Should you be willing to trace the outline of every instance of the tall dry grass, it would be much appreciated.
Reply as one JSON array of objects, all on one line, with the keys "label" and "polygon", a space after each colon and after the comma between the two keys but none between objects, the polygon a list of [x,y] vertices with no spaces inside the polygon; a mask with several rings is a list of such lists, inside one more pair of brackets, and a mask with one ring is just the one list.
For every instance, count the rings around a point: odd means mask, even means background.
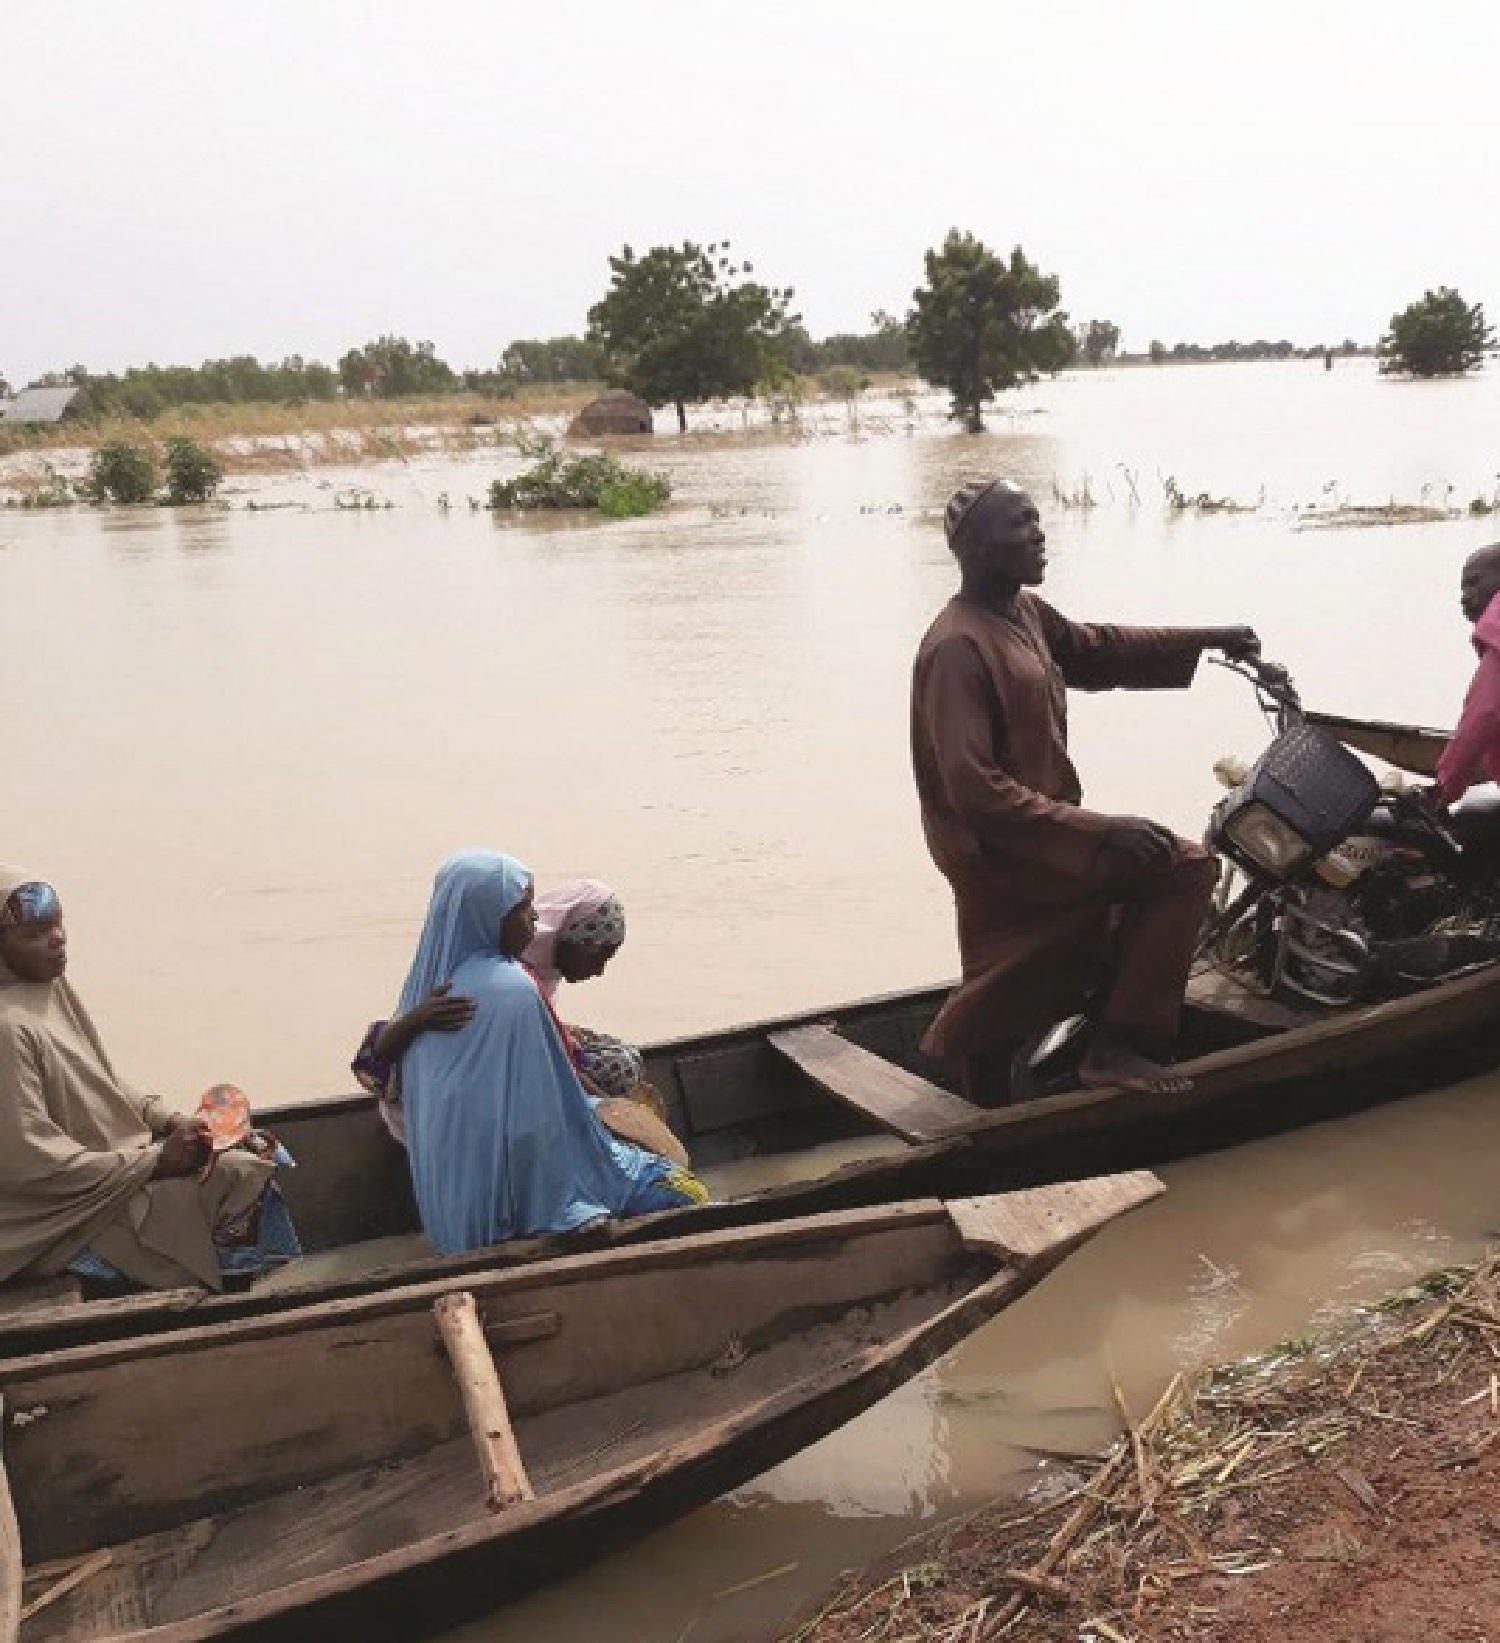
[{"label": "tall dry grass", "polygon": [[427,450],[476,450],[508,439],[516,427],[534,418],[572,414],[599,391],[589,385],[548,385],[520,391],[514,397],[498,398],[467,393],[396,401],[364,400],[311,401],[301,405],[237,404],[181,407],[150,420],[113,416],[34,428],[0,430],[0,455],[84,449],[114,441],[150,446],[183,435],[211,448],[228,472],[237,472],[408,457]]}]

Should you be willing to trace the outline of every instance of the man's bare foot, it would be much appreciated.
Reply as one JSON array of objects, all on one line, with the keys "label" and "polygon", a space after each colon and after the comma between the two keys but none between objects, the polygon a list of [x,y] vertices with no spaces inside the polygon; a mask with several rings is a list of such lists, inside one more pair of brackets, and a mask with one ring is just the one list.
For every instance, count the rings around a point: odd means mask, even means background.
[{"label": "man's bare foot", "polygon": [[1091,1088],[1114,1087],[1148,1093],[1185,1096],[1193,1090],[1193,1081],[1115,1040],[1101,1038],[1090,1048],[1079,1068],[1080,1083]]}]

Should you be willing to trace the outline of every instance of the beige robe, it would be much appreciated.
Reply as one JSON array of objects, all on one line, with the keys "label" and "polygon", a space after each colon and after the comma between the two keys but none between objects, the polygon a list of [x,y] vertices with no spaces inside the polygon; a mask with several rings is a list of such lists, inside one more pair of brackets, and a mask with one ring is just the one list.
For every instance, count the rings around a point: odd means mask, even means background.
[{"label": "beige robe", "polygon": [[[59,1271],[86,1246],[137,1282],[156,1288],[196,1283],[216,1289],[221,1283],[212,1232],[241,1218],[255,1205],[274,1166],[241,1151],[222,1154],[208,1178],[151,1179],[161,1152],[156,1140],[172,1114],[163,1102],[134,1091],[116,1076],[92,1022],[67,979],[38,983],[22,981],[0,962],[0,1279]],[[0,902],[31,876],[0,866]]]}]

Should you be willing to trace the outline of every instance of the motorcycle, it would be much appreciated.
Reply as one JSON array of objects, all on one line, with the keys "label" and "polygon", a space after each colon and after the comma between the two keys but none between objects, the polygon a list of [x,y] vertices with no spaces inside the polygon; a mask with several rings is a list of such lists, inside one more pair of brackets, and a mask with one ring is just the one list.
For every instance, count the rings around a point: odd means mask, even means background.
[{"label": "motorcycle", "polygon": [[[1214,907],[1197,948],[1194,971],[1215,970],[1248,993],[1276,1000],[1306,1015],[1380,1001],[1449,980],[1500,959],[1500,794],[1473,797],[1445,813],[1427,790],[1409,786],[1398,771],[1379,782],[1364,762],[1326,730],[1307,722],[1295,684],[1286,668],[1254,656],[1216,662],[1250,682],[1275,735],[1254,765],[1221,759],[1214,770],[1229,791],[1210,813],[1204,840],[1221,866]],[[1073,1087],[1091,1029],[1086,1011],[1037,1034],[1011,1061],[1011,1099],[1021,1100]]]},{"label": "motorcycle", "polygon": [[1231,791],[1213,808],[1204,841],[1223,864],[1216,907],[1200,948],[1200,958],[1254,992],[1314,1011],[1371,1002],[1448,980],[1500,957],[1500,800],[1480,798],[1443,812],[1428,790],[1407,787],[1398,773],[1383,786],[1358,757],[1326,731],[1305,721],[1296,686],[1285,669],[1255,657],[1218,663],[1250,681],[1276,736],[1248,771],[1222,760],[1215,770]]}]

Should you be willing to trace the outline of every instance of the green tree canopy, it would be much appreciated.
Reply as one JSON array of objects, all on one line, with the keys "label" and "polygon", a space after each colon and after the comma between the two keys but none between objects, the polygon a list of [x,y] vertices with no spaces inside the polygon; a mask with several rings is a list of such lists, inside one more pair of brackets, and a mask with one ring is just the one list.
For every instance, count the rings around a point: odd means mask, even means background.
[{"label": "green tree canopy", "polygon": [[923,379],[951,390],[952,416],[973,433],[983,429],[983,408],[998,392],[1062,369],[1073,357],[1077,344],[1060,305],[1059,279],[1038,271],[1017,245],[1006,262],[972,235],[951,230],[941,248],[925,253],[927,284],[915,290],[907,327],[913,361]]},{"label": "green tree canopy", "polygon": [[725,395],[749,394],[787,369],[780,346],[783,333],[800,322],[790,311],[793,290],[772,288],[745,278],[754,271],[749,263],[733,263],[728,242],[703,246],[687,240],[682,246],[658,246],[638,257],[629,246],[610,259],[611,283],[607,294],[589,310],[589,337],[602,350],[608,379],[633,391],[653,406],[673,404],[680,429],[686,429],[686,405]]},{"label": "green tree canopy", "polygon": [[377,398],[393,398],[452,391],[458,379],[451,367],[436,355],[434,346],[430,341],[412,342],[402,337],[386,335],[344,354],[339,363],[338,375],[347,391]]},{"label": "green tree canopy", "polygon": [[1456,289],[1441,286],[1392,316],[1389,331],[1381,340],[1378,349],[1382,371],[1426,377],[1460,374],[1481,366],[1485,350],[1493,343],[1493,330],[1486,324],[1482,304],[1466,304]]},{"label": "green tree canopy", "polygon": [[503,374],[517,383],[552,383],[598,381],[604,373],[604,362],[598,346],[588,338],[566,335],[547,339],[517,339],[506,347],[501,357],[500,367]]}]

